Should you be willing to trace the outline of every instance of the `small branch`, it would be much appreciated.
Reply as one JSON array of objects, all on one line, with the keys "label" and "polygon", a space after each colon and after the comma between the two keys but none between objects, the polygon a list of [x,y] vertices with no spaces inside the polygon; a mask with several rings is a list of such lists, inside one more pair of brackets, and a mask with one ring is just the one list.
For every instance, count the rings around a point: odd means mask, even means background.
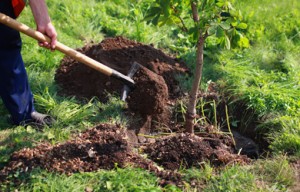
[{"label": "small branch", "polygon": [[189,31],[188,30],[182,18],[178,16],[179,20],[180,19],[182,26],[182,30],[185,32]]},{"label": "small branch", "polygon": [[204,37],[205,40],[208,36],[209,36],[207,31],[206,31],[203,37]]},{"label": "small branch", "polygon": [[191,2],[191,6],[193,18],[194,22],[199,23],[199,19],[200,20],[197,8],[197,3],[192,1]]},{"label": "small branch", "polygon": [[174,12],[176,17],[180,19],[182,25],[181,29],[185,32],[189,31],[188,30],[185,24],[183,19],[179,16],[177,16],[177,12],[179,12],[174,8],[176,7],[171,6],[171,7]]},{"label": "small branch", "polygon": [[236,143],[232,133],[229,120],[228,109],[227,105],[225,105],[225,110],[226,116],[227,126],[231,136],[232,140],[234,144],[235,147],[236,145]]}]

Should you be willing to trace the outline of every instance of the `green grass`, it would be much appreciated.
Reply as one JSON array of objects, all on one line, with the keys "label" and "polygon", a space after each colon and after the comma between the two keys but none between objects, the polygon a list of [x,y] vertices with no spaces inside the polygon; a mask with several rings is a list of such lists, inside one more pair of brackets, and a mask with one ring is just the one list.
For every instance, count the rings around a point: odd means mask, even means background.
[{"label": "green grass", "polygon": [[[69,176],[61,174],[50,173],[40,169],[35,169],[29,174],[23,175],[19,173],[18,178],[21,179],[21,183],[18,188],[18,191],[31,191],[35,192],[42,191],[49,192],[47,191],[56,192],[66,191],[71,192],[84,191],[87,189],[91,189],[94,191],[142,191],[157,192],[165,190],[170,191],[180,191],[177,187],[166,186],[164,189],[158,186],[157,178],[153,175],[148,172],[139,169],[135,169],[131,168],[123,169],[116,168],[113,170],[108,171],[106,170],[102,170],[98,172],[88,173],[76,173]],[[2,189],[9,190],[14,189],[14,183],[9,184],[5,186],[7,187]]]},{"label": "green grass", "polygon": [[285,156],[280,155],[272,159],[260,160],[257,161],[251,169],[256,176],[256,180],[265,182],[265,186],[263,187],[267,188],[271,189],[271,188],[275,189],[275,188],[281,191],[285,191],[289,188],[288,187],[293,185],[295,181],[295,170],[289,165],[287,157]]},{"label": "green grass", "polygon": [[[204,91],[207,84],[211,80],[218,83],[228,97],[229,108],[230,114],[240,114],[244,110],[244,115],[238,119],[231,117],[231,121],[238,122],[237,126],[242,132],[249,128],[248,132],[255,132],[263,135],[264,139],[268,141],[273,152],[286,152],[293,155],[299,156],[300,150],[300,127],[299,123],[300,111],[300,63],[299,65],[300,37],[299,29],[300,21],[300,4],[297,0],[279,1],[274,1],[268,0],[264,1],[254,0],[256,1],[245,0],[243,1],[235,1],[237,8],[240,8],[249,26],[246,33],[251,43],[251,47],[244,50],[225,50],[215,46],[213,38],[209,38],[206,42],[204,57],[204,73],[201,86]],[[195,49],[188,51],[180,51],[181,56],[188,64],[192,71],[194,71],[195,59]],[[189,90],[191,84],[192,78],[188,77],[181,77],[182,84],[185,89]],[[236,106],[244,106],[240,109]]]},{"label": "green grass", "polygon": [[281,155],[271,159],[262,159],[257,161],[250,165],[246,166],[229,166],[217,174],[212,175],[207,181],[206,180],[207,184],[203,191],[214,191],[219,192],[236,191],[249,191],[253,192],[272,191],[288,191],[289,187],[293,186],[295,179],[295,172],[289,164],[287,157]]},{"label": "green grass", "polygon": [[222,171],[220,175],[213,177],[204,191],[224,192],[231,191],[237,192],[240,191],[258,191],[258,189],[256,185],[255,184],[255,178],[253,174],[245,169],[241,168],[237,166],[234,166]]},{"label": "green grass", "polygon": [[299,77],[300,71],[299,56],[300,46],[300,35],[298,30],[300,14],[299,10],[300,6],[300,2],[293,0],[276,2],[272,1],[251,1],[251,7],[247,6],[250,1],[245,1],[236,3],[241,7],[246,19],[249,23],[248,35],[252,43],[252,47],[241,52],[239,51],[234,52],[224,51],[219,56],[219,62],[222,64],[217,67],[219,72],[223,77],[217,80],[225,82],[227,89],[234,95],[236,100],[246,103],[248,108],[254,110],[257,118],[252,121],[259,121],[260,125],[253,131],[260,131],[267,134],[268,139],[271,143],[271,147],[275,152],[284,151],[289,153],[298,155],[300,150],[299,118],[300,116],[300,81]]},{"label": "green grass", "polygon": [[[235,50],[227,51],[214,46],[213,39],[209,39],[206,44],[204,74],[201,88],[205,89],[209,80],[218,82],[234,100],[229,106],[230,111],[235,110],[236,103],[245,103],[247,108],[255,113],[240,119],[233,119],[241,124],[251,122],[259,122],[256,127],[252,127],[253,131],[263,132],[271,144],[270,149],[277,154],[286,153],[300,157],[300,66],[299,62],[300,40],[299,30],[300,22],[300,3],[296,0],[281,1],[277,0],[245,0],[234,2],[241,10],[248,24],[247,34],[251,43],[251,48],[244,50]],[[23,44],[22,52],[28,73],[30,84],[36,99],[36,107],[39,111],[51,114],[57,119],[57,123],[51,128],[47,128],[42,132],[36,131],[31,127],[13,126],[7,123],[7,112],[1,102],[0,109],[0,167],[4,166],[13,152],[25,147],[33,147],[40,142],[46,141],[56,143],[69,139],[72,133],[88,128],[100,122],[108,122],[126,125],[127,121],[121,114],[124,103],[112,95],[106,104],[99,102],[97,98],[87,101],[79,101],[74,98],[60,97],[57,93],[58,88],[54,80],[55,72],[59,65],[63,55],[57,51],[53,52],[40,48],[34,40],[22,34]],[[153,43],[155,47],[163,49],[167,52],[177,53],[179,57],[184,59],[193,72],[195,60],[195,48],[175,28],[165,27],[156,27],[142,21],[143,17],[147,13],[151,0],[123,1],[119,0],[107,1],[91,0],[87,1],[55,0],[48,0],[49,10],[53,23],[57,29],[59,41],[73,48],[79,48],[90,42],[98,43],[105,38],[121,35],[134,40],[148,44]],[[174,186],[158,187],[157,178],[146,171],[127,168],[93,173],[78,173],[71,176],[61,175],[37,169],[30,174],[25,176],[22,185],[15,187],[21,191],[83,191],[87,186],[99,191],[181,191]],[[216,172],[208,165],[202,170],[192,169],[183,171],[187,182],[194,178],[203,186],[197,186],[207,191],[285,191],[292,185],[293,177],[287,159],[283,157],[259,161],[252,166],[237,166],[229,167],[220,172]],[[36,28],[28,6],[18,20],[34,28]],[[193,80],[189,77],[179,77],[183,87],[188,90]],[[197,190],[187,184],[184,191],[192,191]]]}]

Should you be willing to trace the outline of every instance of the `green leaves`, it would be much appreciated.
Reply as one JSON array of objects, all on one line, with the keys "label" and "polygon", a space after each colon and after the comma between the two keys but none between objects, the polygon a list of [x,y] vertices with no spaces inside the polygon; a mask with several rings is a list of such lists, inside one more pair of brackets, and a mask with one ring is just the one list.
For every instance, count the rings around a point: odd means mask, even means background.
[{"label": "green leaves", "polygon": [[[249,41],[246,36],[243,35],[243,31],[247,30],[248,26],[243,20],[242,14],[239,10],[235,10],[229,0],[205,0],[201,1],[177,0],[155,0],[155,1],[148,11],[144,20],[152,23],[157,26],[170,25],[176,25],[185,32],[183,34],[190,38],[190,41],[196,43],[200,36],[214,36],[218,39],[219,45],[228,49],[240,47],[241,48],[249,47]],[[191,8],[191,2],[197,3],[196,4],[198,12],[199,21],[194,21]]]},{"label": "green leaves", "polygon": [[155,25],[161,26],[164,25],[170,25],[174,24],[179,26],[181,22],[180,18],[182,15],[183,10],[187,10],[188,2],[190,1],[185,0],[181,1],[177,0],[156,0],[152,5],[148,11],[144,19],[145,21],[153,23]]},{"label": "green leaves", "polygon": [[210,25],[212,26],[208,27],[207,32],[209,36],[212,35],[216,34],[218,30],[219,29],[221,29],[217,26],[219,25],[214,24],[216,25]]},{"label": "green leaves", "polygon": [[249,39],[241,34],[239,32],[239,35],[238,46],[244,48],[248,48],[250,46]]},{"label": "green leaves", "polygon": [[221,8],[222,7],[225,5],[225,1],[223,0],[218,0],[216,3],[217,6]]},{"label": "green leaves", "polygon": [[248,25],[245,23],[241,23],[236,26],[238,29],[247,29]]},{"label": "green leaves", "polygon": [[224,22],[223,22],[219,24],[220,27],[225,30],[229,30],[231,27],[230,23]]},{"label": "green leaves", "polygon": [[144,18],[144,20],[148,22],[152,22],[155,26],[156,25],[158,24],[159,16],[160,18],[161,9],[160,7],[154,6],[150,8],[147,14]]},{"label": "green leaves", "polygon": [[218,28],[217,26],[216,37],[220,38],[224,36],[225,34],[224,30],[219,26]]},{"label": "green leaves", "polygon": [[231,47],[231,42],[228,36],[226,34],[224,38],[225,38],[225,47],[228,49],[232,48]]}]

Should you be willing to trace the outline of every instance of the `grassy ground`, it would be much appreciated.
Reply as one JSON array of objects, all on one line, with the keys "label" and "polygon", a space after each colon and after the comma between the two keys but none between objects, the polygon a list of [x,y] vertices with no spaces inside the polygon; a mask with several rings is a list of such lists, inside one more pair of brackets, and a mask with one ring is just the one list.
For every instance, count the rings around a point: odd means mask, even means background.
[{"label": "grassy ground", "polygon": [[252,41],[252,47],[240,54],[224,53],[219,60],[226,65],[219,66],[226,76],[226,81],[233,93],[238,94],[243,101],[247,102],[247,106],[253,109],[258,116],[258,119],[261,123],[256,130],[268,134],[271,144],[271,148],[278,152],[287,152],[291,154],[295,154],[299,156],[300,150],[300,123],[299,119],[300,115],[300,75],[299,53],[300,49],[299,20],[300,14],[299,10],[300,4],[298,1],[284,1],[276,2],[267,0],[262,3],[266,6],[260,5],[261,1],[251,1],[251,7],[248,6],[250,1],[245,1],[238,3],[245,14],[246,19],[251,23],[248,33]]},{"label": "grassy ground", "polygon": [[[255,130],[265,134],[271,143],[272,155],[278,154],[274,157],[260,160],[249,166],[233,166],[219,172],[215,171],[208,165],[203,169],[182,170],[186,176],[186,181],[195,178],[202,182],[205,191],[286,191],[293,183],[295,179],[292,168],[288,163],[291,157],[300,158],[300,77],[299,52],[300,37],[299,33],[300,19],[300,3],[296,0],[281,1],[277,0],[243,0],[235,3],[241,9],[249,26],[247,34],[251,41],[251,48],[241,51],[226,51],[207,45],[206,54],[205,73],[203,84],[210,80],[216,81],[230,93],[233,99],[229,106],[233,114],[237,103],[245,103],[247,108],[254,114],[249,118],[231,119],[245,126],[251,122],[259,122]],[[50,128],[46,128],[44,132],[38,132],[30,127],[14,127],[7,123],[6,118],[7,112],[1,103],[0,108],[0,167],[4,165],[12,152],[24,147],[31,147],[42,141],[48,141],[55,143],[68,139],[72,132],[82,130],[99,122],[117,122],[125,125],[126,121],[119,115],[123,104],[116,98],[112,97],[109,103],[105,104],[101,103],[95,99],[85,102],[80,102],[72,98],[62,98],[56,94],[57,88],[54,79],[55,70],[59,65],[63,55],[57,52],[52,52],[39,48],[35,40],[23,36],[23,54],[31,85],[36,101],[36,107],[39,111],[49,113],[57,119],[57,124]],[[153,43],[155,47],[161,48],[168,52],[174,52],[186,60],[189,65],[193,65],[194,59],[194,49],[183,39],[176,36],[176,29],[165,27],[160,28],[149,25],[142,21],[151,0],[142,1],[122,0],[105,1],[89,0],[88,2],[67,0],[63,1],[53,0],[48,0],[49,11],[59,35],[59,41],[74,48],[80,47],[91,41],[100,42],[104,37],[121,35],[145,43]],[[182,191],[176,187],[168,186],[163,189],[157,185],[157,178],[147,172],[141,170],[128,168],[124,170],[100,171],[96,173],[84,173],[76,174],[70,177],[46,172],[38,169],[28,175],[22,176],[25,182],[19,187],[19,191],[82,191],[87,187],[92,187],[98,191]],[[30,26],[35,28],[31,13],[27,6],[19,20]],[[187,184],[185,191],[194,191]],[[183,86],[189,87],[190,82],[186,81]]]}]

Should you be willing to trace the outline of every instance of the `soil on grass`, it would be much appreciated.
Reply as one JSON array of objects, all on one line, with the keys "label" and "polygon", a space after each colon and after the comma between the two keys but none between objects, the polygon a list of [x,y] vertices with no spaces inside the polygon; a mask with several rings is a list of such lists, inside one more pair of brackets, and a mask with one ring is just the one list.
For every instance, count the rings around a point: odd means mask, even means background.
[{"label": "soil on grass", "polygon": [[[18,172],[20,174],[29,172],[35,168],[42,168],[52,172],[57,172],[67,174],[96,171],[102,169],[113,169],[116,165],[121,168],[129,166],[145,169],[157,175],[160,179],[160,185],[173,184],[179,186],[183,185],[182,176],[176,171],[180,168],[187,168],[196,167],[205,162],[210,162],[211,165],[217,167],[234,163],[244,164],[250,161],[247,157],[233,154],[232,141],[228,136],[213,134],[207,134],[200,136],[185,134],[178,134],[160,139],[151,144],[145,145],[141,148],[145,153],[149,154],[149,159],[146,159],[134,151],[128,139],[124,128],[110,124],[100,124],[77,135],[72,139],[63,143],[55,145],[48,143],[43,143],[34,148],[25,148],[19,151],[13,153],[8,164],[0,172],[0,180],[3,184],[10,183],[12,178],[15,185],[23,181],[12,173]],[[165,168],[162,171],[155,163],[160,165]],[[10,180],[6,180],[10,174]]]},{"label": "soil on grass", "polygon": [[[173,183],[181,187],[182,183],[181,175],[176,171],[180,168],[188,168],[200,165],[204,162],[208,162],[213,166],[218,167],[234,163],[247,163],[251,161],[245,155],[236,155],[236,149],[230,136],[223,134],[218,134],[206,127],[198,128],[206,130],[200,134],[192,135],[181,133],[181,125],[174,118],[172,111],[175,101],[184,96],[175,77],[179,74],[190,74],[184,63],[172,56],[166,54],[161,50],[156,49],[152,46],[129,40],[122,37],[104,39],[100,44],[90,44],[78,50],[90,57],[126,75],[133,62],[137,62],[142,66],[134,76],[135,87],[129,94],[127,99],[128,107],[124,113],[129,119],[133,119],[125,129],[115,125],[101,124],[75,136],[72,140],[54,146],[47,143],[43,143],[32,149],[24,149],[13,154],[8,164],[0,173],[0,179],[5,180],[7,175],[17,170],[25,173],[36,167],[41,167],[50,171],[70,174],[76,172],[95,171],[99,169],[113,169],[116,164],[120,167],[125,167],[129,165],[146,169],[154,173],[161,178],[161,185]],[[74,96],[79,99],[86,100],[96,96],[103,102],[107,102],[107,94],[114,94],[120,96],[124,84],[118,80],[107,76],[76,61],[69,57],[64,57],[54,79],[60,87],[60,94],[67,96]],[[169,136],[159,136],[161,125],[173,131]],[[133,149],[138,146],[150,159],[145,159]],[[156,134],[155,139],[142,136],[150,134]],[[163,166],[164,170],[159,169],[156,164]]]},{"label": "soil on grass", "polygon": [[[164,185],[172,183],[177,185],[181,185],[181,175],[175,172],[159,170],[152,161],[148,160],[133,152],[132,148],[128,141],[125,129],[115,125],[107,124],[100,124],[81,133],[70,140],[60,144],[52,145],[49,143],[43,143],[32,149],[26,148],[13,153],[7,166],[4,167],[0,172],[0,182],[4,183],[12,181],[6,180],[8,176],[18,171],[20,174],[29,172],[35,168],[42,168],[51,172],[55,172],[69,174],[80,172],[87,172],[96,171],[102,169],[112,169],[117,166],[123,168],[127,166],[131,166],[145,169],[155,174],[162,179],[160,184]],[[14,179],[13,183],[17,185],[21,180],[13,175],[9,177]]]},{"label": "soil on grass", "polygon": [[222,134],[208,134],[204,133],[196,135],[182,133],[173,135],[159,139],[154,143],[146,145],[144,151],[150,156],[148,157],[166,169],[175,170],[182,168],[187,168],[196,167],[203,163],[209,163],[214,167],[218,167],[231,164],[245,164],[250,162],[250,160],[247,156],[243,156],[235,154],[234,148],[234,144],[232,140],[229,136]]}]

